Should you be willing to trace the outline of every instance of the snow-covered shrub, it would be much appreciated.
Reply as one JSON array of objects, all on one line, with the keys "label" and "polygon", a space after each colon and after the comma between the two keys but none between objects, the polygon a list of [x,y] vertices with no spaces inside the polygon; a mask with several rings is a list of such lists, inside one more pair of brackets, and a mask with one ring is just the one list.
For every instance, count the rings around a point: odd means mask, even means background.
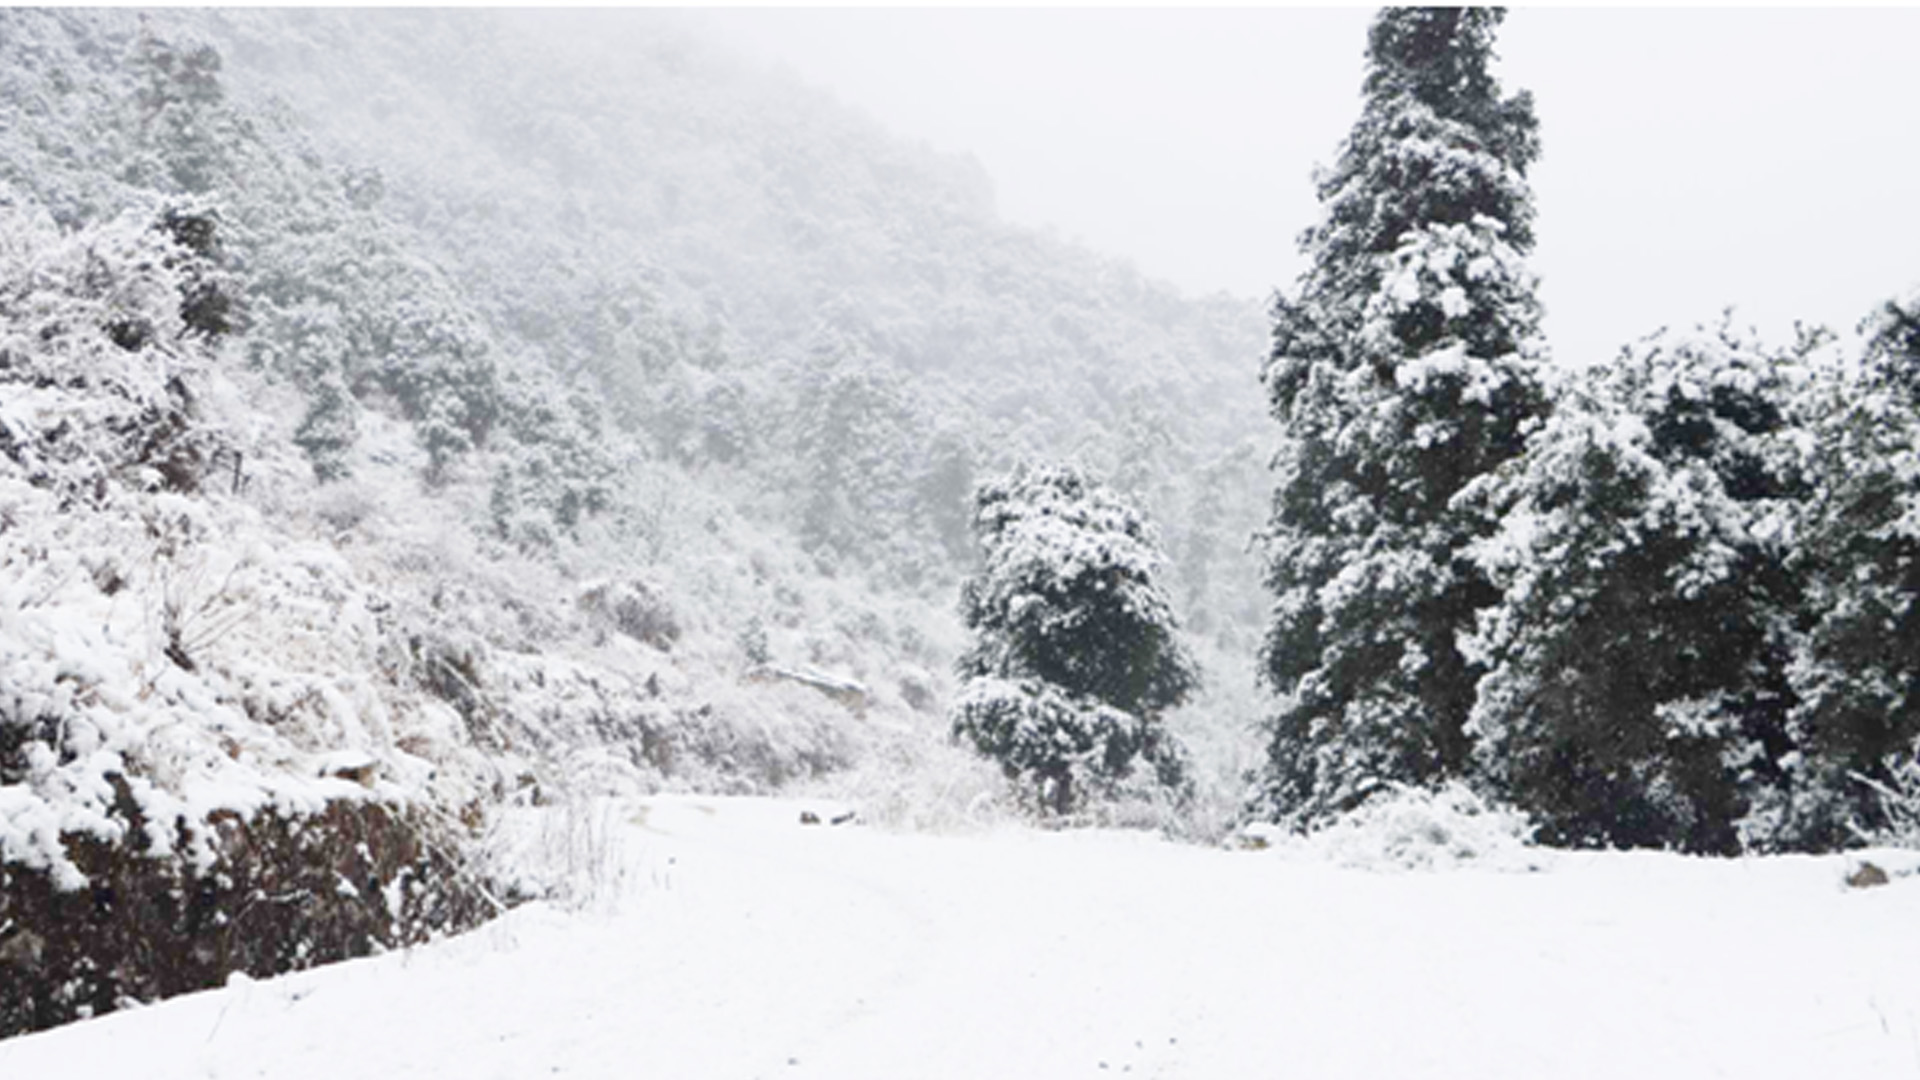
[{"label": "snow-covered shrub", "polygon": [[379,515],[382,509],[381,500],[377,491],[371,487],[350,482],[329,484],[312,498],[313,514],[337,534],[350,532]]},{"label": "snow-covered shrub", "polygon": [[847,802],[858,809],[861,822],[889,828],[942,832],[965,831],[1028,819],[1031,813],[1021,805],[1022,793],[995,764],[967,748],[942,740],[925,738],[920,730],[882,728],[871,731],[857,759],[842,773],[819,785],[822,795]]},{"label": "snow-covered shrub", "polygon": [[444,637],[438,649],[443,691],[478,744],[527,758],[531,769],[549,783],[579,785],[582,761],[619,762],[614,775],[605,769],[605,794],[638,794],[665,789],[696,789],[741,794],[764,793],[845,767],[852,751],[842,730],[844,713],[811,691],[794,685],[742,686],[723,681],[696,689],[662,660],[658,666],[589,664],[554,653],[529,655],[490,649],[476,643],[450,650]]},{"label": "snow-covered shrub", "polygon": [[597,622],[662,651],[669,651],[682,634],[680,622],[673,608],[661,591],[643,581],[634,580],[625,582],[596,584],[581,592],[577,605]]},{"label": "snow-covered shrub", "polygon": [[1343,865],[1373,869],[1428,869],[1470,864],[1506,869],[1534,869],[1541,865],[1541,855],[1531,846],[1534,830],[1524,814],[1483,798],[1458,781],[1430,790],[1396,784],[1386,787],[1353,811],[1328,821],[1308,834],[1306,846]]},{"label": "snow-covered shrub", "polygon": [[178,311],[184,330],[209,339],[239,332],[247,322],[239,283],[225,267],[225,255],[221,230],[221,214],[216,206],[199,199],[174,199],[162,212],[156,226],[170,236],[180,250],[168,260],[180,278],[177,290],[180,302]]},{"label": "snow-covered shrub", "polygon": [[1467,496],[1504,514],[1499,532],[1473,548],[1477,563],[1502,592],[1462,644],[1486,669],[1471,716],[1478,762],[1495,787],[1538,821],[1547,843],[1574,846],[1674,846],[1697,852],[1731,853],[1742,846],[1738,828],[1756,792],[1781,785],[1781,762],[1792,748],[1787,673],[1799,584],[1790,567],[1791,526],[1799,493],[1797,431],[1788,410],[1803,367],[1724,327],[1717,333],[1651,336],[1575,383],[1514,465],[1478,484]]},{"label": "snow-covered shrub", "polygon": [[1883,780],[1859,774],[1850,778],[1872,792],[1878,804],[1877,823],[1871,827],[1855,826],[1856,838],[1873,846],[1893,846],[1920,849],[1920,744],[1916,744],[1914,750],[1901,758],[1889,760],[1882,765],[1887,778]]},{"label": "snow-covered shrub", "polygon": [[108,223],[64,236],[36,203],[9,200],[0,191],[0,389],[0,455],[17,476],[59,493],[63,501],[98,503],[115,480],[138,490],[195,491],[222,446],[218,433],[198,423],[192,383],[205,368],[205,357],[185,339],[190,330],[180,313],[192,255],[158,222],[173,211],[157,205],[128,213]]},{"label": "snow-covered shrub", "polygon": [[623,897],[629,876],[631,855],[625,842],[629,811],[626,799],[595,793],[591,784],[576,785],[563,780],[542,787],[539,805],[496,809],[488,818],[480,856],[489,877],[498,882],[500,895],[512,901],[539,899],[571,911],[610,909]]},{"label": "snow-covered shrub", "polygon": [[771,647],[767,630],[763,621],[758,615],[753,615],[736,637],[736,643],[747,664],[753,667],[764,666],[772,662]]},{"label": "snow-covered shrub", "polygon": [[1009,477],[982,485],[976,494],[975,528],[984,549],[984,569],[962,587],[962,612],[976,639],[958,662],[958,673],[969,681],[948,709],[954,732],[1028,787],[1038,808],[1053,814],[1072,814],[1093,798],[1109,795],[1143,763],[1151,780],[1174,793],[1185,787],[1184,754],[1160,722],[1160,713],[1185,701],[1197,683],[1199,673],[1176,636],[1177,624],[1159,581],[1161,559],[1153,530],[1135,508],[1072,467],[1022,468]]}]

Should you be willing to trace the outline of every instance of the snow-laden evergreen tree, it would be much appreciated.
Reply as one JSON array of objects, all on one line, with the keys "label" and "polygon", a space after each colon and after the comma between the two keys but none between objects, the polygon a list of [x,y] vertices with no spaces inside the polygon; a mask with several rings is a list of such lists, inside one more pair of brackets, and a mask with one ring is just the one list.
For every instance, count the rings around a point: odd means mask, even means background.
[{"label": "snow-laden evergreen tree", "polygon": [[1725,325],[1716,333],[1651,336],[1573,381],[1520,460],[1476,485],[1464,500],[1505,511],[1500,533],[1476,547],[1476,556],[1504,595],[1465,644],[1487,667],[1471,720],[1483,776],[1538,824],[1542,841],[1567,846],[1650,846],[1719,853],[1781,844],[1777,806],[1793,789],[1796,740],[1788,718],[1795,700],[1786,676],[1795,645],[1801,586],[1792,568],[1793,526],[1802,494],[1800,429],[1791,410],[1805,372],[1797,354],[1776,355]]},{"label": "snow-laden evergreen tree", "polygon": [[1267,542],[1269,586],[1277,598],[1263,656],[1263,676],[1285,699],[1272,733],[1255,812],[1299,824],[1354,806],[1387,783],[1436,784],[1468,768],[1471,743],[1464,729],[1479,672],[1456,648],[1456,639],[1498,595],[1464,553],[1492,524],[1452,501],[1465,485],[1518,454],[1544,403],[1535,373],[1541,354],[1533,278],[1522,262],[1533,242],[1531,201],[1524,174],[1539,150],[1530,94],[1504,95],[1489,70],[1500,9],[1406,9],[1383,10],[1370,28],[1362,114],[1343,144],[1335,167],[1316,177],[1323,218],[1300,239],[1311,264],[1294,293],[1275,300],[1272,350],[1262,377],[1286,434]]},{"label": "snow-laden evergreen tree", "polygon": [[1904,304],[1890,303],[1869,320],[1866,361],[1822,383],[1809,410],[1818,418],[1811,469],[1813,493],[1803,517],[1801,542],[1809,576],[1807,606],[1811,624],[1792,681],[1802,700],[1793,718],[1806,750],[1796,764],[1804,776],[1799,797],[1778,807],[1780,831],[1799,847],[1827,848],[1855,841],[1856,830],[1879,831],[1891,825],[1885,791],[1904,783],[1912,791],[1920,736],[1920,488],[1920,292]]},{"label": "snow-laden evergreen tree", "polygon": [[1045,813],[1066,814],[1085,808],[1093,797],[1112,797],[1128,790],[1182,795],[1186,784],[1184,752],[1161,722],[1161,713],[1182,703],[1197,686],[1198,671],[1177,637],[1177,623],[1161,583],[1162,560],[1153,528],[1132,505],[1075,467],[1022,467],[1006,478],[985,483],[975,493],[974,527],[983,549],[983,568],[962,586],[962,615],[976,639],[956,665],[965,683],[950,710],[954,733],[1000,764]]}]

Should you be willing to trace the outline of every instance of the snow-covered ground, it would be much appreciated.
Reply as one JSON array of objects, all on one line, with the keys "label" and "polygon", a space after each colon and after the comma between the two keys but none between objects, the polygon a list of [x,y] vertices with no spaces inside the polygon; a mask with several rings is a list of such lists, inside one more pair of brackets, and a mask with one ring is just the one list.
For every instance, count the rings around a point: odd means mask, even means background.
[{"label": "snow-covered ground", "polygon": [[835,803],[658,796],[620,809],[609,855],[587,862],[600,896],[573,906],[529,905],[467,937],[264,982],[247,982],[0,1043],[0,1077],[519,1078],[541,1076],[714,1078],[1261,1077],[1920,1077],[1920,852],[1870,852],[1894,877],[1887,886],[1850,890],[1842,881],[1859,856],[1701,860],[1661,854],[1540,854],[1537,871],[1477,865],[1414,871],[1346,868],[1316,849],[1223,850],[1176,844],[1137,834],[988,829],[956,836],[798,823],[805,808],[831,818]]}]

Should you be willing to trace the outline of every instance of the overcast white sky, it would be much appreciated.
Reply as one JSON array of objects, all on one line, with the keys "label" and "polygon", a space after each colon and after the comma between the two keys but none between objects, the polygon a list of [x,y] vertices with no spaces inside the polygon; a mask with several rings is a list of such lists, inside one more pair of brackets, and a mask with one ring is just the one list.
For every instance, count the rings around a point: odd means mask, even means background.
[{"label": "overcast white sky", "polygon": [[[1610,357],[1623,342],[1666,323],[1711,322],[1730,303],[1743,321],[1784,336],[1795,317],[1848,329],[1871,306],[1920,283],[1920,9],[1810,10],[1527,9],[1511,12],[1499,41],[1505,85],[1534,91],[1546,152],[1532,174],[1540,218],[1535,259],[1556,352],[1574,363]],[[1017,222],[1052,226],[1188,290],[1264,296],[1302,269],[1292,238],[1315,218],[1310,169],[1329,160],[1356,114],[1367,9],[1261,9],[707,9],[691,18],[744,53],[786,66],[905,135],[977,156],[994,180],[1001,214]]]}]

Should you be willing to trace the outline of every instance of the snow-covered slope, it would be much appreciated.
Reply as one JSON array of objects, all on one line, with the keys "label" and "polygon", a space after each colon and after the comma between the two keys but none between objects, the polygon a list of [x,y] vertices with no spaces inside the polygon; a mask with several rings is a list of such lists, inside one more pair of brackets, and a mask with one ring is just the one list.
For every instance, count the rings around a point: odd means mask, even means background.
[{"label": "snow-covered slope", "polygon": [[[1712,861],[1657,853],[1546,855],[1535,873],[1473,864],[1428,872],[1342,867],[1306,846],[1231,851],[1172,844],[1137,834],[978,829],[943,836],[797,823],[803,809],[829,818],[843,803],[658,796],[620,809],[605,854],[580,866],[601,893],[573,910],[534,904],[461,939],[258,983],[250,981],[0,1044],[0,1075],[118,1078],[135,1060],[149,1077],[591,1077],[1059,1078],[1080,1076],[1421,1078],[1902,1076],[1920,1069],[1920,940],[1909,931],[1920,911],[1913,852]],[[1863,856],[1893,873],[1885,887],[1849,889],[1842,879]]]}]

